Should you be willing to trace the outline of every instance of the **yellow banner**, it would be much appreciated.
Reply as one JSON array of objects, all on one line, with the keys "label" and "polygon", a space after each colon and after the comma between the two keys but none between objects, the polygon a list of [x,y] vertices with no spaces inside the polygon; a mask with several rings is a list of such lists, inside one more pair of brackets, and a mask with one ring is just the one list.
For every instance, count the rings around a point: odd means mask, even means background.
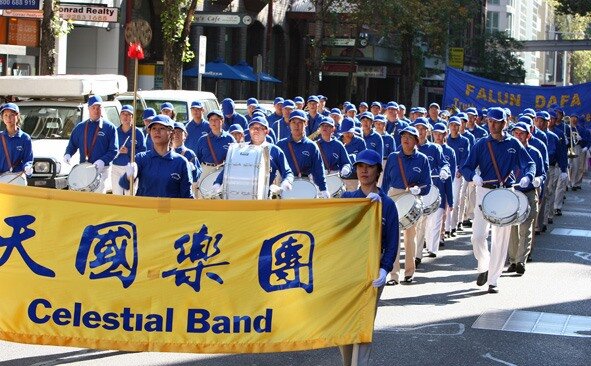
[{"label": "yellow banner", "polygon": [[0,338],[15,342],[135,351],[155,351],[217,353],[246,353],[302,350],[371,341],[376,291],[370,283],[378,274],[381,222],[379,205],[365,200],[341,199],[320,200],[214,201],[128,197],[0,185],[0,299]]}]

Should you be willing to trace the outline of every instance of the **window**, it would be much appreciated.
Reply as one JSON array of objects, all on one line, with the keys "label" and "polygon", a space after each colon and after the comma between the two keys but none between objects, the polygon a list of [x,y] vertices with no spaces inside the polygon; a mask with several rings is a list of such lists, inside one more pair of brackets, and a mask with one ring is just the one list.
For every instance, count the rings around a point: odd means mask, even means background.
[{"label": "window", "polygon": [[486,30],[488,33],[492,33],[499,30],[499,12],[487,11],[486,22]]},{"label": "window", "polygon": [[512,13],[507,13],[506,16],[507,25],[506,29],[506,33],[510,36],[512,35],[513,26],[512,24],[513,20]]},{"label": "window", "polygon": [[493,5],[500,5],[500,0],[487,0],[487,3]]}]

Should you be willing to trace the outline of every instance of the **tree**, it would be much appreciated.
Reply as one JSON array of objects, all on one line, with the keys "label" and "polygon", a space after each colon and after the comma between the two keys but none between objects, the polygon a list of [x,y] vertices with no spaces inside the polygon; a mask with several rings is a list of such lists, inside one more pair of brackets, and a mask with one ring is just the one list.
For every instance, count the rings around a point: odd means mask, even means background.
[{"label": "tree", "polygon": [[56,48],[57,38],[62,35],[69,33],[73,27],[72,22],[66,22],[59,17],[59,1],[49,0],[45,0],[43,3],[43,17],[41,25],[40,54],[40,66],[39,75],[54,75],[56,72],[56,58],[57,54],[55,48]]},{"label": "tree", "polygon": [[[591,24],[591,14],[585,16],[579,15],[571,15],[557,14],[555,20],[556,26],[559,30],[562,39],[582,39],[589,38],[589,34],[586,34]],[[570,59],[568,64],[570,68],[570,81],[575,84],[591,81],[591,51],[575,51],[573,52],[568,52]],[[558,6],[558,4],[553,5]]]},{"label": "tree", "polygon": [[556,11],[561,14],[566,15],[576,15],[585,16],[591,14],[591,0],[557,0]]},{"label": "tree", "polygon": [[182,89],[182,70],[183,62],[190,62],[195,56],[190,47],[189,37],[191,24],[198,0],[161,0],[163,7],[161,14],[161,18],[163,37],[162,41],[163,45],[164,77],[163,84],[163,89]]},{"label": "tree", "polygon": [[487,34],[480,38],[476,44],[480,58],[478,67],[474,73],[485,78],[501,82],[512,83],[523,83],[525,76],[525,72],[523,60],[518,59],[515,55],[522,47],[521,43],[513,38],[508,36],[503,32],[495,32],[491,34]]}]

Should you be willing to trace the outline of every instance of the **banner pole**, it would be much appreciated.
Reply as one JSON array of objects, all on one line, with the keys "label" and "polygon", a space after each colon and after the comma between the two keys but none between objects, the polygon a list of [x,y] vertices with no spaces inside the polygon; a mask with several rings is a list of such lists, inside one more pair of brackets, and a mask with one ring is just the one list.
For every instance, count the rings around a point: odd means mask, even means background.
[{"label": "banner pole", "polygon": [[[136,130],[135,126],[135,122],[137,110],[137,106],[138,74],[138,58],[134,58],[134,88],[133,99],[134,117],[132,120],[132,129],[131,140],[130,163],[133,165],[135,162]],[[130,178],[130,195],[134,196],[134,179],[133,174]]]}]

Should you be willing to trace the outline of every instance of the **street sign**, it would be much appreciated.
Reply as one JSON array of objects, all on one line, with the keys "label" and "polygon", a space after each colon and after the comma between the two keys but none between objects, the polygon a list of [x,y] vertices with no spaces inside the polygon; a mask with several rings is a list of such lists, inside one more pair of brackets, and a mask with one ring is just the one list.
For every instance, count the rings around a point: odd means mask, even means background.
[{"label": "street sign", "polygon": [[25,9],[30,10],[36,10],[40,9],[41,4],[41,0],[0,0],[0,9],[16,9],[21,10]]},{"label": "street sign", "polygon": [[449,57],[449,66],[460,69],[463,69],[464,65],[464,48],[450,48]]},{"label": "street sign", "polygon": [[251,16],[247,14],[239,13],[212,13],[196,12],[193,21],[194,24],[202,26],[206,25],[211,26],[239,27],[246,27],[252,24],[253,20]]},{"label": "street sign", "polygon": [[82,5],[70,5],[60,4],[59,7],[60,17],[65,20],[85,21],[102,22],[118,22],[119,8]]},{"label": "street sign", "polygon": [[323,44],[326,46],[337,47],[351,47],[355,46],[356,42],[356,39],[352,38],[327,38],[323,40]]},{"label": "street sign", "polygon": [[205,36],[199,36],[199,45],[198,66],[198,73],[200,74],[204,74],[205,72],[206,58],[206,53],[207,37]]}]

